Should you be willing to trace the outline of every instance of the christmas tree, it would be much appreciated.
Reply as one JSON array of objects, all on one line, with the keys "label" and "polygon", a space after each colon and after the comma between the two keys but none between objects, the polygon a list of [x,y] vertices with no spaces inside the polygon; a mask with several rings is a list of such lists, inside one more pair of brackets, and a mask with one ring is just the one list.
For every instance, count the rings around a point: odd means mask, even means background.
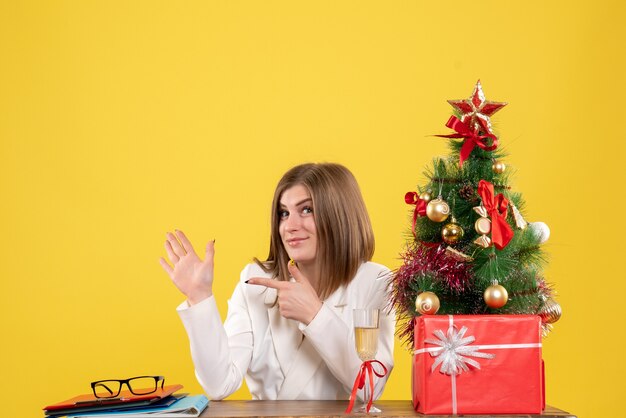
[{"label": "christmas tree", "polygon": [[550,237],[547,225],[541,222],[528,223],[524,216],[524,204],[521,194],[513,191],[510,185],[510,172],[502,161],[505,157],[491,123],[491,117],[507,103],[487,101],[479,80],[469,99],[448,101],[455,111],[446,124],[454,133],[439,136],[449,139],[450,154],[444,158],[435,158],[425,173],[427,182],[405,196],[406,203],[413,206],[411,228],[404,253],[402,266],[395,272],[393,280],[393,302],[404,325],[399,336],[412,345],[413,341],[413,317],[425,314],[536,314],[541,316],[545,336],[561,314],[561,308],[553,299],[553,290],[544,277],[542,271],[546,260],[541,245]]}]

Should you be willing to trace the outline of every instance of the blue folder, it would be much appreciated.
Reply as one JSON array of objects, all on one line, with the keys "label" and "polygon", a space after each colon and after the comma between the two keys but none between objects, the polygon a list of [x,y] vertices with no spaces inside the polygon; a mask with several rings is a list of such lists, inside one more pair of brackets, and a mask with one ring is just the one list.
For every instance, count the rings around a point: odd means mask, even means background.
[{"label": "blue folder", "polygon": [[159,407],[149,407],[127,410],[88,412],[68,416],[68,418],[104,418],[108,417],[123,418],[173,418],[198,417],[208,405],[209,401],[205,395],[195,395],[193,396],[187,396],[179,399],[170,405]]}]

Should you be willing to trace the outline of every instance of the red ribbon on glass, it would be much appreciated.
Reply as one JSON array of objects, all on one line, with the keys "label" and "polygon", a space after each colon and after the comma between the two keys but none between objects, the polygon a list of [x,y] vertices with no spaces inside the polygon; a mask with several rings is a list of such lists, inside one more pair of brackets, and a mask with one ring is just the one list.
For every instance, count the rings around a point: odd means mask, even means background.
[{"label": "red ribbon on glass", "polygon": [[[442,135],[435,135],[439,137],[452,138],[465,138],[460,153],[460,157],[459,166],[462,166],[464,161],[468,159],[470,154],[476,145],[482,149],[487,151],[491,151],[496,149],[498,145],[497,137],[493,133],[488,133],[484,135],[479,135],[479,131],[477,127],[474,131],[466,124],[460,120],[455,116],[451,116],[445,126],[456,131],[456,134]],[[492,144],[488,146],[486,141],[488,138],[492,139]]]},{"label": "red ribbon on glass", "polygon": [[478,187],[478,193],[481,197],[483,206],[487,209],[491,219],[492,224],[491,229],[491,240],[497,249],[502,250],[509,242],[513,238],[514,233],[511,227],[506,221],[508,201],[502,194],[495,195],[493,184],[484,180],[480,180]]},{"label": "red ribbon on glass", "polygon": [[405,202],[411,205],[415,205],[415,209],[413,214],[412,229],[413,234],[415,237],[415,231],[416,221],[419,216],[426,216],[426,210],[427,202],[420,198],[416,192],[407,192],[405,195]]},{"label": "red ribbon on glass", "polygon": [[[387,371],[386,367],[378,360],[369,360],[362,363],[360,370],[356,378],[351,394],[348,407],[344,413],[349,413],[352,411],[356,397],[357,390],[365,388],[366,381],[366,377],[369,377],[369,387],[370,385],[369,398],[367,401],[366,412],[369,413],[373,402],[374,390],[374,381],[373,376],[382,377],[386,375]],[[378,364],[382,367],[383,371],[382,373],[378,373],[373,367],[374,362]]]}]

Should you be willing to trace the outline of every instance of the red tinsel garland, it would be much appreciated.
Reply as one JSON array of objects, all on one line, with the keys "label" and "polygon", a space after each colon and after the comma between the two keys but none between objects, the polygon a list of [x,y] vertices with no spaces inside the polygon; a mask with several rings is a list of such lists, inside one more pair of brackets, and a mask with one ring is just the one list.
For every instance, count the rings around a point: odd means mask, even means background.
[{"label": "red tinsel garland", "polygon": [[421,277],[429,275],[444,287],[455,293],[461,293],[469,288],[472,273],[471,264],[457,260],[446,253],[445,245],[433,247],[417,244],[402,254],[403,264],[394,274],[392,294],[392,303],[396,308],[401,320],[405,320],[404,328],[400,333],[399,337],[412,343],[413,333],[413,323],[412,319],[414,314],[415,299],[419,292],[411,284]]}]

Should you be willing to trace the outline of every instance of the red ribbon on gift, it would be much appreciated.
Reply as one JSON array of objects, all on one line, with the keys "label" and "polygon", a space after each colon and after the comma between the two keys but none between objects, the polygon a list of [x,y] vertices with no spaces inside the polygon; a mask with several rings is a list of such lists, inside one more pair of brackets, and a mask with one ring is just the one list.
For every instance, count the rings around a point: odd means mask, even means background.
[{"label": "red ribbon on gift", "polygon": [[[351,394],[348,407],[344,413],[349,413],[352,411],[354,403],[356,399],[356,394],[358,389],[364,389],[366,382],[366,378],[368,377],[370,389],[369,394],[369,398],[367,401],[366,411],[368,414],[373,403],[374,389],[374,381],[373,376],[382,377],[386,375],[387,371],[386,367],[378,360],[369,360],[362,363],[359,373],[357,375]],[[383,371],[382,373],[378,373],[373,367],[374,362],[378,364],[382,367]]]},{"label": "red ribbon on gift", "polygon": [[415,209],[413,214],[412,229],[413,235],[415,236],[416,219],[420,216],[426,216],[426,210],[427,202],[424,200],[419,198],[416,192],[407,192],[405,195],[405,202],[411,205],[415,205]]},{"label": "red ribbon on gift", "polygon": [[495,195],[493,184],[484,180],[480,180],[478,187],[478,193],[481,197],[483,206],[486,208],[490,216],[492,224],[491,231],[491,239],[497,249],[502,250],[510,241],[514,234],[512,229],[506,220],[508,201],[502,193]]},{"label": "red ribbon on gift", "polygon": [[[462,166],[464,161],[468,159],[471,152],[477,146],[486,151],[491,151],[497,148],[498,142],[497,138],[494,134],[490,133],[483,135],[479,135],[479,129],[472,130],[469,126],[460,120],[455,116],[451,116],[445,126],[456,131],[456,134],[442,135],[435,135],[439,137],[452,138],[463,138],[465,139],[460,152],[460,157],[459,166]],[[488,146],[486,141],[489,137],[492,141],[492,144]]]}]

